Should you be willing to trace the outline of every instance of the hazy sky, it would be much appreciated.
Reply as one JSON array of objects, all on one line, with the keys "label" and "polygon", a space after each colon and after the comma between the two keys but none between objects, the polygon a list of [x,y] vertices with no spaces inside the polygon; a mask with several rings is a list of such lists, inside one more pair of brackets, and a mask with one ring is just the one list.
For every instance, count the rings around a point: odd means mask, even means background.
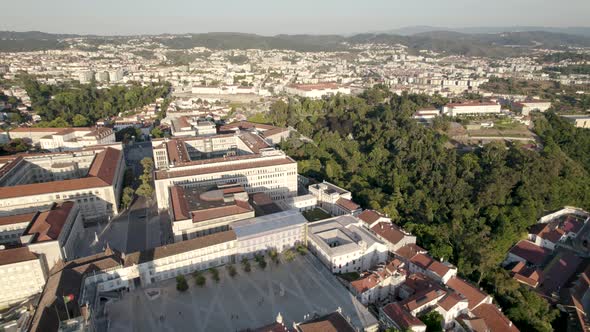
[{"label": "hazy sky", "polygon": [[0,30],[12,30],[19,31],[36,30],[59,33],[98,34],[145,34],[226,31],[256,33],[270,35],[283,33],[342,34],[393,29],[406,26],[423,25],[450,27],[497,26],[589,26],[590,0],[386,0],[207,0],[3,0],[0,7]]}]

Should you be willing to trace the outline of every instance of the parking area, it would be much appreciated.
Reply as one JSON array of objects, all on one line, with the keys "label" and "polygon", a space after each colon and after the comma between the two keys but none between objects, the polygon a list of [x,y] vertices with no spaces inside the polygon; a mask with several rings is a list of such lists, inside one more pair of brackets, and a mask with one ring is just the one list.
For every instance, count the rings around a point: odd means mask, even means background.
[{"label": "parking area", "polygon": [[[325,314],[336,310],[341,306],[343,315],[348,316],[357,327],[375,324],[376,320],[336,279],[312,254],[298,257],[291,262],[281,262],[278,266],[268,260],[268,266],[263,271],[252,261],[252,272],[245,272],[240,264],[236,264],[238,275],[230,277],[224,267],[219,268],[221,280],[218,284],[214,282],[209,273],[205,273],[207,280],[204,287],[197,286],[192,276],[187,276],[189,287],[188,291],[181,293],[175,289],[176,281],[172,279],[153,285],[150,289],[137,289],[127,294],[120,300],[107,304],[107,314],[109,321],[109,331],[237,331],[250,328],[256,328],[274,322],[278,313],[282,314],[286,327],[303,320],[304,315]],[[154,292],[159,292],[159,296],[153,296]]]}]

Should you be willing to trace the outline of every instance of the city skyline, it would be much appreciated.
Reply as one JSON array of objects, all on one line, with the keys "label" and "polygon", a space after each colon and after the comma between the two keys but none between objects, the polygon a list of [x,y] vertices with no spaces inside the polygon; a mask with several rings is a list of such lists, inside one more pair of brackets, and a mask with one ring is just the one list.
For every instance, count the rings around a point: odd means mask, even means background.
[{"label": "city skyline", "polygon": [[[265,0],[247,3],[232,0],[206,4],[194,3],[184,0],[174,0],[167,2],[165,6],[154,0],[117,2],[109,0],[98,3],[86,3],[70,0],[53,3],[26,0],[6,4],[0,18],[0,30],[23,31],[40,31],[56,33],[115,35],[153,34],[175,33],[233,32],[254,33],[264,35],[289,34],[350,34],[390,30],[410,26],[431,26],[453,28],[516,26],[570,27],[588,26],[584,13],[590,12],[590,3],[582,0],[569,0],[564,3],[541,3],[531,0],[525,0],[514,3],[505,0],[480,4],[476,7],[470,2],[462,0],[440,2],[429,0],[422,3],[401,3],[397,1],[371,1],[358,4],[351,1],[332,1],[313,2],[306,0],[295,3],[277,3]],[[529,13],[526,17],[521,17],[523,12]]]}]

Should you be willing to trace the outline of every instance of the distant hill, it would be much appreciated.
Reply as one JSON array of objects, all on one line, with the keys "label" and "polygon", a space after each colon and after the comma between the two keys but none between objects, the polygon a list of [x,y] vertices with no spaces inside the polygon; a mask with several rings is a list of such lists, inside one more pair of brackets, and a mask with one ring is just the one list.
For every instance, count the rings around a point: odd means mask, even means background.
[{"label": "distant hill", "polygon": [[536,31],[556,33],[566,34],[590,37],[590,27],[567,27],[563,28],[557,27],[529,26],[501,27],[478,27],[456,28],[442,27],[426,26],[409,26],[396,29],[374,32],[377,33],[382,33],[403,35],[405,36],[428,32],[439,31],[448,31],[472,34],[496,34],[506,32],[527,32]]},{"label": "distant hill", "polygon": [[[316,52],[346,50],[345,43],[356,44],[368,43],[401,44],[408,46],[413,53],[419,50],[429,50],[445,54],[453,54],[471,56],[502,57],[516,56],[525,54],[533,48],[540,47],[554,49],[563,49],[569,46],[590,47],[590,37],[546,31],[516,31],[496,33],[467,33],[445,30],[436,30],[428,31],[431,27],[422,26],[404,30],[404,34],[378,33],[364,33],[351,36],[327,35],[285,35],[267,36],[239,33],[221,33],[217,32],[196,34],[170,35],[152,35],[151,38],[173,49],[187,49],[195,47],[206,47],[212,49],[275,49]],[[69,46],[61,39],[75,37],[87,37],[89,44],[98,45],[109,42],[120,43],[132,37],[128,36],[86,36],[54,34],[39,32],[0,32],[0,51],[26,51],[46,49],[59,49]]]}]

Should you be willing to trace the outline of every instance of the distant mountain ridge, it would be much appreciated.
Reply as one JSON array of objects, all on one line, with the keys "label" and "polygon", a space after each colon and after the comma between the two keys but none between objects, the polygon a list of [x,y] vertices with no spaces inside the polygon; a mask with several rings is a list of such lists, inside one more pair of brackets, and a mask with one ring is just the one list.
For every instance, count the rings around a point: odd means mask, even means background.
[{"label": "distant mountain ridge", "polygon": [[404,35],[407,36],[421,33],[437,31],[449,31],[470,34],[494,34],[508,32],[527,32],[538,31],[545,32],[566,34],[590,37],[590,27],[554,27],[532,26],[497,27],[469,27],[459,28],[439,27],[420,25],[422,26],[409,26],[396,29],[381,31],[375,31],[375,33],[383,33]]},{"label": "distant mountain ridge", "polygon": [[[344,44],[382,43],[391,45],[400,44],[408,46],[413,53],[422,50],[430,50],[438,53],[488,57],[505,57],[522,55],[534,48],[564,49],[569,46],[582,47],[590,47],[590,36],[543,31],[512,31],[496,33],[468,33],[450,30],[442,30],[425,26],[403,28],[398,34],[386,33],[366,33],[349,36],[333,35],[287,35],[263,36],[245,33],[219,32],[174,35],[166,34],[145,36],[161,43],[172,49],[187,49],[195,47],[206,47],[212,49],[276,49],[317,52],[322,51],[336,51],[349,49]],[[98,45],[107,42],[121,42],[135,36],[85,36],[69,34],[52,34],[35,31],[23,32],[0,31],[0,51],[20,51],[50,49],[62,49],[69,44],[61,40],[65,38],[81,37],[88,38],[89,43]]]}]

